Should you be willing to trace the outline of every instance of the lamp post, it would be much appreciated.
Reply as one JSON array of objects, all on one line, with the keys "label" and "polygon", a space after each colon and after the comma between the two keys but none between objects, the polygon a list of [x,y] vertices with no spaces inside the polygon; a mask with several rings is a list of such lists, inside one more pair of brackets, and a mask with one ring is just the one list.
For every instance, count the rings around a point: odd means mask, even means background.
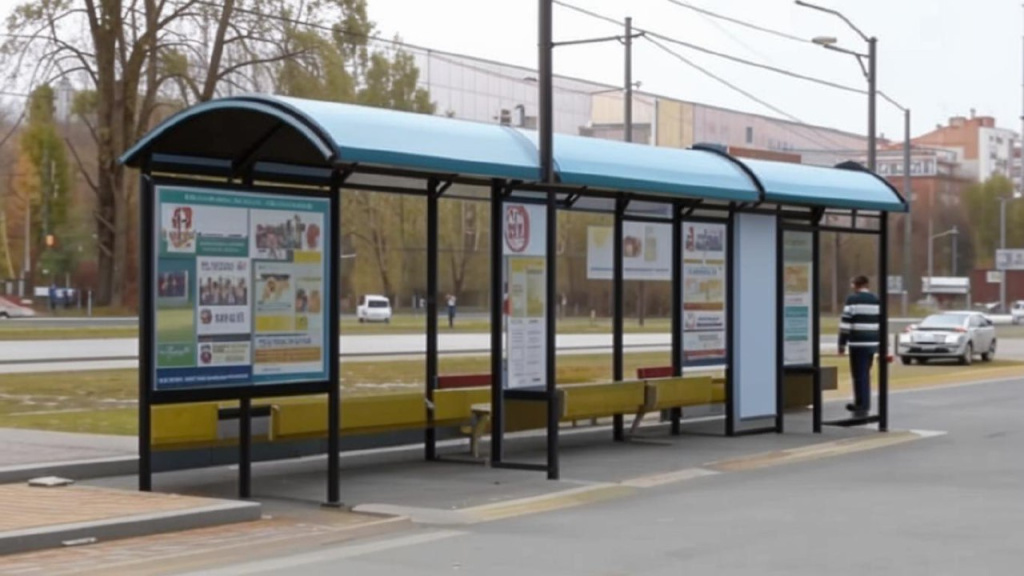
[{"label": "lamp post", "polygon": [[903,169],[903,192],[907,205],[907,213],[904,220],[903,291],[901,306],[901,312],[904,317],[908,317],[908,311],[910,294],[909,290],[911,273],[912,245],[912,210],[913,196],[911,180],[911,112],[909,108],[903,106],[883,92],[878,91],[879,95],[888,102],[902,111],[904,116]]},{"label": "lamp post", "polygon": [[931,234],[928,249],[928,259],[929,287],[933,277],[933,249],[934,241],[945,236],[952,236],[952,248],[951,275],[955,276],[956,272],[957,240],[959,232],[957,227],[953,226],[952,228],[943,232],[936,234]]},{"label": "lamp post", "polygon": [[868,83],[868,169],[876,171],[876,124],[877,78],[876,59],[877,38],[867,36],[848,19],[838,11],[806,2],[802,0],[795,0],[796,5],[831,14],[841,19],[867,43],[868,47],[867,53],[861,53],[837,46],[837,38],[828,36],[819,36],[812,39],[813,42],[827,49],[851,55],[856,58]]}]

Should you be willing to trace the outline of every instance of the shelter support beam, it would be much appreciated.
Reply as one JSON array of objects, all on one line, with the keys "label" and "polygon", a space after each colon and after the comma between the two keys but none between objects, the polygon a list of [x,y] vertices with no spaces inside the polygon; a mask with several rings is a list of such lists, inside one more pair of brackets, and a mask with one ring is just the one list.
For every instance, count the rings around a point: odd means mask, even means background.
[{"label": "shelter support beam", "polygon": [[438,182],[432,178],[428,185],[426,216],[427,254],[426,303],[426,397],[427,425],[425,431],[425,460],[437,460],[436,441],[436,430],[434,424],[434,393],[437,388],[438,368],[438,221],[439,186]]}]

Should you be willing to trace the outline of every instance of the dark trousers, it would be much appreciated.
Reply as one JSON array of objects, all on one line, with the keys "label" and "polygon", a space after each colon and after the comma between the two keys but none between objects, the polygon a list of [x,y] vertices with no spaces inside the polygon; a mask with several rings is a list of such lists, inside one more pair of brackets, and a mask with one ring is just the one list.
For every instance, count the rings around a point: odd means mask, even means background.
[{"label": "dark trousers", "polygon": [[448,313],[449,327],[453,327],[454,325],[455,313],[455,307],[448,306]]},{"label": "dark trousers", "polygon": [[871,367],[878,348],[874,346],[850,346],[849,351],[850,369],[853,382],[854,404],[858,410],[869,411],[871,404]]}]

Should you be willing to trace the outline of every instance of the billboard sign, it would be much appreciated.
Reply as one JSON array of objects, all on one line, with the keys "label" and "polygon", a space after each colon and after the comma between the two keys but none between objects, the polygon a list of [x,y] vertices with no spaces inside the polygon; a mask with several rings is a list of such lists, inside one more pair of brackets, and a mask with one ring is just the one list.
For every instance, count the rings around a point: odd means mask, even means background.
[{"label": "billboard sign", "polygon": [[[672,267],[672,224],[648,223],[625,221],[623,225],[623,276],[625,280],[671,281]],[[598,226],[589,226],[588,231],[587,258],[587,278],[591,280],[612,280],[614,271],[614,231],[612,227]]]},{"label": "billboard sign", "polygon": [[1020,249],[997,249],[995,256],[995,268],[1002,271],[1009,270],[1024,270],[1024,250]]},{"label": "billboard sign", "polygon": [[154,310],[153,391],[240,388],[299,383],[328,381],[328,329],[333,306],[328,291],[332,257],[329,253],[330,200],[325,199],[178,186],[156,186],[153,296]]}]

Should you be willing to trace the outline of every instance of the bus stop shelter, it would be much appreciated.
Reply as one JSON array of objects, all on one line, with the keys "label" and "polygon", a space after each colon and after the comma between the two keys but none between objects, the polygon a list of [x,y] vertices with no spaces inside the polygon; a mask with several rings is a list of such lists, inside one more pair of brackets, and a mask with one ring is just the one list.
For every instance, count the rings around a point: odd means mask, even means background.
[{"label": "bus stop shelter", "polygon": [[[351,105],[256,94],[205,102],[174,115],[141,139],[120,161],[140,170],[141,281],[139,415],[140,489],[151,489],[153,408],[238,400],[240,493],[248,497],[253,399],[318,394],[326,397],[327,502],[340,503],[338,460],[342,405],[339,376],[340,197],[349,190],[418,195],[426,200],[427,310],[423,440],[427,459],[438,459],[438,204],[447,197],[491,202],[491,368],[489,387],[492,466],[535,469],[559,478],[558,431],[564,408],[557,381],[556,332],[557,210],[603,212],[614,216],[612,265],[613,319],[612,385],[625,382],[623,306],[627,228],[637,224],[669,233],[672,292],[672,377],[711,363],[724,366],[725,429],[728,435],[784,431],[784,374],[805,370],[815,381],[814,430],[822,426],[818,235],[823,232],[867,234],[878,237],[878,279],[887,277],[887,213],[907,211],[904,199],[884,180],[852,162],[829,168],[734,158],[712,146],[672,149],[563,135],[554,138],[554,183],[542,183],[536,133],[507,127]],[[548,430],[545,463],[509,462],[503,444],[509,402],[539,406],[545,417],[536,426]],[[882,432],[888,429],[888,366],[880,362],[878,413],[840,425],[877,423]],[[183,434],[197,424],[184,408],[167,419]],[[614,440],[625,440],[624,413],[613,413]],[[888,357],[887,322],[882,321],[879,356]],[[882,319],[887,319],[886,283],[879,284]],[[672,409],[672,432],[678,432],[681,411]],[[500,303],[510,299],[507,322]]]}]

